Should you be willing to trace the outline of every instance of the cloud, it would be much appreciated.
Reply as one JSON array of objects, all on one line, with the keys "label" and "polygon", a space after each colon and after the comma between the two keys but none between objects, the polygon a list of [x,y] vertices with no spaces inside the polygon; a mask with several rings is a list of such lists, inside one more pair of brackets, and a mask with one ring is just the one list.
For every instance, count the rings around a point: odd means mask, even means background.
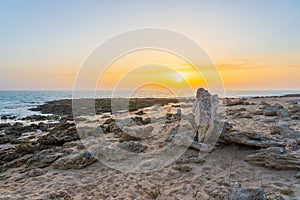
[{"label": "cloud", "polygon": [[300,68],[300,64],[292,64],[290,65],[286,66],[289,68]]},{"label": "cloud", "polygon": [[217,58],[216,64],[219,70],[225,71],[234,70],[248,70],[260,68],[273,67],[287,67],[292,68],[299,67],[300,65],[300,51],[291,51],[289,52],[274,53],[266,54],[254,54],[243,56],[232,56],[222,57],[218,59]]}]

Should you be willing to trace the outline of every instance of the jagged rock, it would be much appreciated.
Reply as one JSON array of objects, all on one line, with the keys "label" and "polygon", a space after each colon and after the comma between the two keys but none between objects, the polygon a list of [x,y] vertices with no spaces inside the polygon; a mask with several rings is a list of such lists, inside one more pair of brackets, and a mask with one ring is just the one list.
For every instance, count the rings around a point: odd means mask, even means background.
[{"label": "jagged rock", "polygon": [[1,136],[0,139],[0,144],[4,144],[10,142],[10,138],[7,136]]},{"label": "jagged rock", "polygon": [[[42,105],[39,105],[35,108],[30,108],[30,110],[35,111],[39,111],[44,114],[67,115],[71,116],[74,111],[76,115],[89,114],[93,116],[95,113],[86,113],[90,110],[95,110],[97,114],[101,114],[114,111],[112,109],[112,98],[101,98],[99,99],[65,99],[50,101]],[[178,103],[178,98],[131,98],[129,101],[129,105],[128,109],[130,112],[137,111],[142,108],[149,107],[155,105],[159,105],[163,106],[169,103]],[[119,108],[122,108],[124,104],[128,103],[128,99],[119,98],[121,99],[115,99],[114,101],[116,105],[115,109],[118,110],[119,105],[123,105]],[[72,103],[75,103],[78,109],[76,112],[72,109]],[[92,107],[87,107],[88,104]]]},{"label": "jagged rock", "polygon": [[256,115],[263,115],[263,110],[255,110],[251,112],[251,114]]},{"label": "jagged rock", "polygon": [[167,120],[171,120],[172,119],[174,114],[172,113],[166,113],[166,118]]},{"label": "jagged rock", "polygon": [[21,123],[15,123],[15,124],[6,128],[5,129],[5,134],[8,135],[17,135],[21,136],[23,134],[21,133],[31,132],[35,132],[38,127],[38,125],[34,124],[32,124],[28,126],[23,126],[23,124]]},{"label": "jagged rock", "polygon": [[69,169],[81,169],[86,167],[97,161],[97,159],[89,152],[86,151],[79,153],[66,156],[67,157],[63,157],[57,160],[52,164],[55,169],[60,169],[64,170]]},{"label": "jagged rock", "polygon": [[137,141],[141,140],[141,138],[134,136],[128,134],[123,132],[123,133],[120,134],[120,137],[119,142],[122,143],[128,141]]},{"label": "jagged rock", "polygon": [[41,168],[49,166],[55,161],[59,158],[63,156],[65,154],[57,152],[57,150],[55,149],[46,149],[48,150],[44,150],[36,154],[31,158],[27,161],[27,167],[36,167]]},{"label": "jagged rock", "polygon": [[[107,133],[116,132],[116,130],[119,130],[119,128],[116,123],[117,122],[112,122],[108,124],[99,125],[101,126],[99,127],[101,130],[94,131],[86,134],[89,135],[94,135],[94,136],[98,137],[103,133]],[[93,133],[97,133],[95,134]],[[96,136],[97,135],[98,135],[98,136]]]},{"label": "jagged rock", "polygon": [[104,118],[102,119],[106,118],[110,118],[110,116],[106,114],[103,114],[101,118]]},{"label": "jagged rock", "polygon": [[285,117],[290,117],[290,114],[288,110],[286,109],[279,109],[277,112],[277,116],[284,118]]},{"label": "jagged rock", "polygon": [[[218,184],[217,184],[211,187],[206,188],[204,189],[205,191],[209,196],[210,197],[205,199],[207,199],[222,200],[220,199],[225,200],[229,200],[228,196],[229,192],[229,188],[225,186],[229,185],[225,183],[220,182],[222,183]],[[202,198],[198,198],[196,199],[200,199]]]},{"label": "jagged rock", "polygon": [[110,124],[116,121],[115,120],[115,119],[111,118],[107,119],[103,124]]},{"label": "jagged rock", "polygon": [[211,151],[213,147],[208,144],[194,141],[192,142],[191,143],[189,147],[195,149],[199,150],[203,152],[209,152]]},{"label": "jagged rock", "polygon": [[66,191],[54,191],[48,194],[41,195],[38,199],[42,199],[43,200],[47,199],[52,200],[73,200],[73,199],[70,194]]},{"label": "jagged rock", "polygon": [[133,139],[133,140],[137,140],[151,137],[151,134],[154,129],[153,125],[149,125],[151,124],[140,127],[142,126],[140,126],[124,127],[123,130],[124,132],[121,137],[120,142],[129,141]]},{"label": "jagged rock", "polygon": [[299,172],[294,176],[298,179],[300,179],[300,172]]},{"label": "jagged rock", "polygon": [[261,120],[263,121],[261,122],[268,123],[276,123],[276,119],[272,118],[266,118]]},{"label": "jagged rock", "polygon": [[252,118],[251,114],[247,112],[243,112],[245,113],[241,113],[240,116],[242,118],[249,118],[247,119]]},{"label": "jagged rock", "polygon": [[0,119],[5,121],[6,120],[10,119],[11,118],[10,115],[4,115],[0,117]]},{"label": "jagged rock", "polygon": [[270,104],[265,102],[266,101],[262,101],[261,100],[260,105],[267,106],[272,106]]},{"label": "jagged rock", "polygon": [[27,172],[26,175],[30,177],[35,177],[40,176],[48,172],[47,170],[38,168],[34,168],[36,169],[32,169]]},{"label": "jagged rock", "polygon": [[192,157],[188,158],[181,158],[175,162],[177,163],[175,164],[183,164],[194,163],[198,164],[206,162],[205,161],[205,159],[201,157]]},{"label": "jagged rock", "polygon": [[231,106],[242,105],[246,105],[248,102],[245,104],[245,101],[242,99],[240,99],[233,101],[231,99],[225,98],[223,103],[227,106]]},{"label": "jagged rock", "polygon": [[171,135],[167,138],[165,142],[174,142],[175,145],[188,147],[191,148],[205,152],[209,152],[212,148],[213,147],[209,144],[194,141],[194,138],[196,134],[192,129],[192,128],[191,124],[184,124],[181,126],[176,128],[178,128],[179,129],[174,128],[173,132],[176,132],[176,134],[178,130],[180,130],[180,134]]},{"label": "jagged rock", "polygon": [[281,109],[285,108],[280,104],[277,103],[272,106],[274,108]]},{"label": "jagged rock", "polygon": [[6,171],[7,169],[20,167],[21,166],[24,164],[26,164],[27,160],[31,158],[33,156],[30,154],[28,154],[22,157],[17,158],[9,162],[3,163],[5,164],[0,165],[0,173]]},{"label": "jagged rock", "polygon": [[143,115],[144,114],[143,110],[141,110],[135,113],[137,115]]},{"label": "jagged rock", "polygon": [[233,125],[225,121],[223,124],[223,132],[222,130],[223,133],[226,132],[230,131],[233,127]]},{"label": "jagged rock", "polygon": [[300,104],[295,104],[297,105],[294,105],[289,108],[289,112],[292,114],[296,114],[299,115],[300,111]]},{"label": "jagged rock", "polygon": [[263,115],[268,116],[277,116],[278,109],[276,108],[267,108],[263,110]]},{"label": "jagged rock", "polygon": [[[114,132],[114,137],[116,138],[120,138],[122,136],[123,132]],[[122,141],[123,142],[126,140]],[[119,139],[119,141],[120,141],[120,140]]]},{"label": "jagged rock", "polygon": [[165,141],[170,142],[175,142],[176,145],[188,147],[194,149],[199,150],[203,152],[209,152],[212,148],[209,144],[201,143],[202,142],[197,142],[192,139],[191,135],[194,133],[190,132],[186,135],[182,135],[175,138],[175,136],[173,135],[169,136],[167,140]]},{"label": "jagged rock", "polygon": [[299,170],[300,168],[300,150],[287,152],[284,148],[278,147],[269,147],[271,148],[263,149],[259,150],[257,153],[249,155],[245,157],[245,161],[246,161],[252,164],[257,165],[263,166],[270,169],[287,170]]},{"label": "jagged rock", "polygon": [[170,105],[175,108],[176,107],[180,107],[185,105],[175,104]]},{"label": "jagged rock", "polygon": [[118,147],[122,149],[130,152],[139,153],[143,152],[147,147],[147,146],[141,143],[134,141],[127,141],[129,142],[125,142],[118,144]]},{"label": "jagged rock", "polygon": [[282,142],[274,138],[270,137],[263,136],[262,134],[255,132],[232,132],[230,133],[222,133],[219,139],[220,142],[224,141],[228,143],[235,143],[241,145],[257,147],[263,148],[280,146],[284,146],[285,144]]},{"label": "jagged rock", "polygon": [[3,116],[1,116],[1,120],[7,120],[9,118],[5,115]]},{"label": "jagged rock", "polygon": [[282,131],[283,127],[275,125],[273,125],[270,130],[272,135],[280,134],[284,131],[283,130]]},{"label": "jagged rock", "polygon": [[149,124],[151,123],[151,119],[152,118],[148,117],[144,119],[143,120],[142,122],[144,125]]},{"label": "jagged rock", "polygon": [[174,126],[176,127],[172,127],[170,131],[171,136],[172,135],[176,135],[180,127],[181,126]]},{"label": "jagged rock", "polygon": [[9,135],[10,140],[10,144],[18,144],[26,142],[28,142],[28,139],[23,139],[25,140],[18,139],[21,137],[19,136],[13,135]]},{"label": "jagged rock", "polygon": [[175,116],[173,116],[175,120],[181,120],[182,114],[182,113],[181,109],[177,109],[177,112],[173,115]]},{"label": "jagged rock", "polygon": [[[115,121],[109,124],[102,124],[98,125],[98,122],[94,121],[89,121],[87,124],[87,126],[77,126],[77,129],[80,134],[81,138],[82,139],[89,136],[94,137],[100,137],[101,135],[113,132],[115,128],[118,128]],[[89,126],[88,123],[91,123]]]},{"label": "jagged rock", "polygon": [[36,149],[31,143],[23,143],[16,145],[14,148],[17,153],[29,154],[34,152]]},{"label": "jagged rock", "polygon": [[265,192],[260,188],[231,188],[230,196],[229,199],[232,200],[266,200],[267,198],[267,196]]},{"label": "jagged rock", "polygon": [[285,198],[279,195],[278,195],[273,199],[276,200],[287,200]]},{"label": "jagged rock", "polygon": [[279,123],[274,125],[273,125],[270,130],[272,135],[275,135],[279,134],[285,137],[290,138],[295,138],[299,137],[299,133],[298,132],[293,130],[294,129],[289,128],[289,124],[287,123]]},{"label": "jagged rock", "polygon": [[11,124],[9,123],[1,123],[0,125],[0,129],[3,130],[3,129],[11,126]]},{"label": "jagged rock", "polygon": [[[213,147],[210,143],[212,142],[208,141],[206,142],[208,143],[203,143],[194,141],[194,138],[196,134],[194,131],[191,131],[192,127],[188,126],[180,126],[181,133],[185,133],[184,135],[180,135],[176,137],[176,134],[179,128],[179,127],[174,127],[171,131],[172,135],[171,135],[167,138],[165,142],[173,142],[173,141],[178,145],[185,146],[194,149],[199,150],[202,152],[209,152]],[[220,132],[223,134],[229,134],[229,133],[233,127],[232,124],[231,124],[227,122],[215,121],[214,126],[214,128],[211,134],[214,134],[214,132]],[[229,143],[226,141],[221,137],[220,136],[218,142],[223,143]],[[212,141],[215,142],[217,141]]]},{"label": "jagged rock", "polygon": [[228,109],[226,111],[226,115],[229,116],[236,114],[236,110]]},{"label": "jagged rock", "polygon": [[24,154],[23,152],[19,153],[21,152],[16,152],[14,148],[12,147],[4,149],[0,149],[0,164],[5,164],[3,163],[9,162],[15,159],[22,157]]},{"label": "jagged rock", "polygon": [[82,145],[82,143],[79,139],[78,141],[73,141],[64,143],[63,148],[71,148],[75,147],[79,145]]},{"label": "jagged rock", "polygon": [[241,112],[247,111],[247,109],[243,107],[239,108],[235,110]]},{"label": "jagged rock", "polygon": [[39,123],[37,128],[42,131],[47,131],[49,129],[49,125],[42,122]]},{"label": "jagged rock", "polygon": [[128,126],[123,127],[123,130],[122,130],[119,128],[117,132],[116,131],[118,137],[120,137],[119,141],[120,143],[128,141],[138,141],[144,138],[145,138],[149,137],[153,129],[153,126],[151,125],[142,126],[136,125],[138,126],[126,127]]},{"label": "jagged rock", "polygon": [[73,115],[71,114],[69,115],[68,115],[60,117],[59,121],[62,125],[62,123],[67,123],[69,121],[74,121]]},{"label": "jagged rock", "polygon": [[48,120],[47,116],[41,115],[30,115],[32,116],[28,116],[21,119],[22,120],[39,121],[41,121]]},{"label": "jagged rock", "polygon": [[76,128],[73,123],[60,123],[58,126],[53,129],[46,135],[44,135],[38,138],[38,143],[46,145],[62,145],[66,142],[74,141],[79,139],[79,136],[77,132]]},{"label": "jagged rock", "polygon": [[297,100],[289,100],[288,103],[292,105],[297,105],[298,104]]},{"label": "jagged rock", "polygon": [[183,172],[190,172],[192,169],[192,167],[188,166],[178,165],[174,165],[171,167],[175,170],[177,170]]},{"label": "jagged rock", "polygon": [[111,123],[110,126],[110,131],[114,133],[118,133],[123,131],[121,129],[116,123]]},{"label": "jagged rock", "polygon": [[21,130],[22,131],[23,124],[21,123],[17,123],[19,122],[15,123],[14,125],[6,127],[4,130],[5,130],[5,134],[8,135],[16,135],[21,136],[22,134]]},{"label": "jagged rock", "polygon": [[136,125],[143,125],[143,118],[138,116],[133,117],[131,118]]}]

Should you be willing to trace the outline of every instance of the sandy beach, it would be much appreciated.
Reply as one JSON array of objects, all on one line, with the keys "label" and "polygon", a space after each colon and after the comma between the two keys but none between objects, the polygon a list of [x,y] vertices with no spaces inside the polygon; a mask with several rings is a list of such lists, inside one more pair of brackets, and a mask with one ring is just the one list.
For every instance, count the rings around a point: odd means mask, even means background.
[{"label": "sandy beach", "polygon": [[300,0],[263,1],[259,0],[243,1],[173,0],[169,1],[153,0],[106,0],[89,1],[75,0],[0,0],[0,200],[300,200]]},{"label": "sandy beach", "polygon": [[[220,107],[227,110],[224,118],[226,125],[213,150],[203,158],[199,157],[199,151],[195,145],[187,149],[180,158],[159,170],[139,173],[122,171],[106,166],[87,150],[77,133],[72,117],[68,111],[53,111],[53,107],[68,108],[70,101],[61,101],[51,102],[35,109],[46,113],[55,112],[50,120],[40,116],[29,117],[21,123],[1,123],[0,152],[1,161],[0,172],[0,199],[202,199],[300,199],[300,150],[299,95],[285,97],[273,97],[220,100]],[[159,107],[153,99],[149,102],[131,110],[130,116],[140,128],[152,126],[155,128],[159,121],[154,119],[165,119],[164,123],[160,131],[150,138],[139,138],[125,134],[115,127],[116,123],[115,116],[105,110],[100,112],[93,118],[83,116],[80,122],[84,124],[91,124],[96,122],[103,130],[102,138],[127,151],[139,155],[154,152],[171,142],[169,138],[174,134],[174,127],[178,126],[178,120],[173,117],[179,107],[182,111],[182,118],[191,114],[192,100],[177,103],[173,100],[166,100]]]}]

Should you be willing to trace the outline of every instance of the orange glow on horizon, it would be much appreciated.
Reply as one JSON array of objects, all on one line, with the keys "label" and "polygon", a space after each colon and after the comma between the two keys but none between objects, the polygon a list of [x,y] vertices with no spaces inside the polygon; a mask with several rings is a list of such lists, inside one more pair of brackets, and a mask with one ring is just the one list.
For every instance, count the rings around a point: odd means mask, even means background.
[{"label": "orange glow on horizon", "polygon": [[141,83],[144,81],[148,82],[152,82],[164,85],[174,88],[181,88],[188,87],[195,88],[200,86],[205,87],[205,81],[201,76],[196,70],[196,69],[184,60],[172,54],[162,51],[146,50],[138,51],[124,56],[117,60],[106,70],[104,74],[99,80],[98,89],[115,89],[116,85],[118,85],[120,81],[125,80],[119,88],[119,89],[123,89],[134,88],[136,83]]}]

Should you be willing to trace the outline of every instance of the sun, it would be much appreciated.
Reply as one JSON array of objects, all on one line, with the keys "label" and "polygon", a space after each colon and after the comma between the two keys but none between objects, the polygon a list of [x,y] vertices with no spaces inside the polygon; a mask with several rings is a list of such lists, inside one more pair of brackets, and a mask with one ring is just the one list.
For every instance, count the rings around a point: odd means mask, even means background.
[{"label": "sun", "polygon": [[184,78],[183,77],[181,74],[177,73],[175,75],[175,80],[178,82],[182,82]]}]

